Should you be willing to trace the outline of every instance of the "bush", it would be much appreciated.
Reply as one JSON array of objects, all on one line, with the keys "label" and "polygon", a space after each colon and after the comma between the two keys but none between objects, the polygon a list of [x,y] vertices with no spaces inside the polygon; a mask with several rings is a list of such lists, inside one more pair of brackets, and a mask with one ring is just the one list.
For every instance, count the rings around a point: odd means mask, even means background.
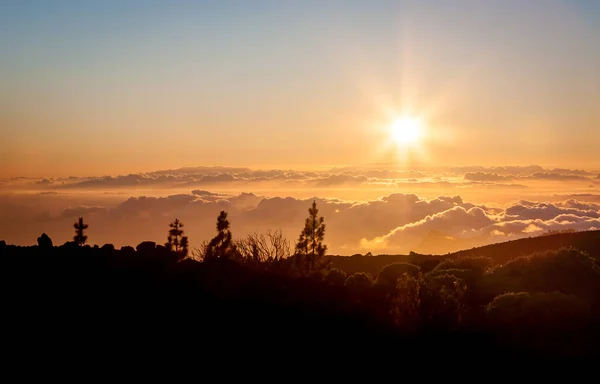
[{"label": "bush", "polygon": [[[467,286],[463,280],[452,274],[447,273],[445,274],[438,273],[433,276],[429,276],[424,281],[424,285],[421,291],[421,304],[423,315],[423,319],[427,325],[444,326],[452,326],[460,322],[462,319],[465,308],[465,299],[467,290]],[[458,271],[466,271],[464,270],[455,270]]]},{"label": "bush", "polygon": [[344,284],[346,280],[346,273],[343,271],[339,269],[335,268],[332,268],[328,273],[325,280],[330,283],[334,285],[340,285],[340,286],[344,285]]},{"label": "bush", "polygon": [[549,326],[553,328],[559,325],[567,323],[577,319],[587,318],[590,309],[587,301],[576,296],[555,291],[550,293],[510,292],[497,296],[485,309],[491,323],[497,325],[505,327],[533,327],[537,328],[545,326]]},{"label": "bush", "polygon": [[45,249],[49,249],[53,247],[53,243],[49,236],[45,233],[44,233],[39,237],[37,238],[38,246],[41,248]]},{"label": "bush", "polygon": [[549,251],[515,259],[496,269],[485,277],[485,286],[487,297],[494,297],[505,292],[549,292],[558,291],[588,299],[592,304],[597,298],[597,293],[600,289],[600,269],[593,258],[586,253],[572,248],[568,249],[563,248],[555,251]]},{"label": "bush", "polygon": [[376,286],[389,288],[394,290],[397,285],[397,280],[407,275],[412,277],[416,277],[420,275],[420,267],[413,264],[407,263],[394,263],[386,266],[381,269],[375,282]]},{"label": "bush", "polygon": [[584,346],[589,335],[590,307],[587,301],[573,295],[569,295],[557,291],[549,293],[511,292],[497,296],[486,308],[487,324],[503,344],[515,347],[522,351],[531,350],[537,355],[541,354],[555,356],[577,355],[582,353]]},{"label": "bush", "polygon": [[155,251],[156,247],[156,243],[151,241],[144,241],[142,242],[136,246],[136,251],[140,253],[148,254],[152,254]]},{"label": "bush", "polygon": [[466,258],[452,259],[447,259],[438,264],[434,269],[434,271],[446,270],[451,269],[462,269],[471,270],[476,272],[482,274],[489,270],[492,266],[494,264],[492,258],[482,257],[464,257]]},{"label": "bush", "polygon": [[373,282],[370,276],[365,273],[361,272],[357,273],[351,275],[346,278],[344,285],[352,291],[357,292],[362,292],[366,291],[372,287]]},{"label": "bush", "polygon": [[113,244],[104,244],[101,248],[102,251],[107,252],[111,252],[115,250],[115,248]]}]

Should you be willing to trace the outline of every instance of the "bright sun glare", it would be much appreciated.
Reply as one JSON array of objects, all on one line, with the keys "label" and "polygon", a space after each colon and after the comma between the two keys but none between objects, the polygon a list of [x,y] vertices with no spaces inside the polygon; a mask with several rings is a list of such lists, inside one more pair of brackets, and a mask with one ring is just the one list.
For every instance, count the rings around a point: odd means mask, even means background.
[{"label": "bright sun glare", "polygon": [[419,119],[412,117],[404,116],[399,118],[392,124],[391,129],[391,134],[395,142],[399,144],[414,144],[419,142],[421,138],[423,128],[422,123]]}]

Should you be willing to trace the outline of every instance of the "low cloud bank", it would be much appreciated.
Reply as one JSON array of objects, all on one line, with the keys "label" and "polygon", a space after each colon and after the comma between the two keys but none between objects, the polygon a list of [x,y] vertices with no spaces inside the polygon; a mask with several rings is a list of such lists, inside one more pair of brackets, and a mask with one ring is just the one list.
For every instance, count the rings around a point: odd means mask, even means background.
[{"label": "low cloud bank", "polygon": [[390,194],[381,198],[364,201],[351,201],[339,199],[278,197],[266,197],[252,193],[229,194],[212,192],[204,189],[194,189],[190,193],[174,194],[160,197],[143,195],[124,199],[118,195],[80,196],[76,199],[60,194],[0,195],[0,233],[6,242],[26,245],[35,243],[35,239],[44,231],[58,244],[71,239],[72,225],[77,217],[83,216],[90,226],[88,232],[90,243],[101,244],[111,242],[117,246],[135,245],[147,239],[161,243],[166,239],[169,222],[177,217],[185,224],[184,228],[193,246],[212,237],[215,231],[215,220],[220,210],[228,210],[234,235],[243,236],[251,232],[281,228],[289,240],[294,240],[300,231],[312,199],[316,200],[327,226],[326,241],[333,254],[374,253],[406,253],[410,251],[429,253],[444,253],[489,243],[543,234],[551,230],[591,230],[600,228],[600,201],[592,194],[569,197],[559,202],[540,202],[521,200],[499,207],[466,202],[459,196],[441,196],[427,200],[414,194]]}]

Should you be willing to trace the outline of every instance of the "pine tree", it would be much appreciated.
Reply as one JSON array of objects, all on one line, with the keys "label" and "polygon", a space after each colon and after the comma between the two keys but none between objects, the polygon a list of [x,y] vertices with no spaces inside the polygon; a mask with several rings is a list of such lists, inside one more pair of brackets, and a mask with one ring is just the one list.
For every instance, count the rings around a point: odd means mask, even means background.
[{"label": "pine tree", "polygon": [[327,249],[326,245],[323,245],[325,230],[324,217],[318,217],[319,210],[316,205],[316,201],[314,201],[308,211],[310,216],[305,221],[305,226],[299,236],[295,249],[297,257],[304,258],[307,271],[309,272],[319,266],[324,256]]},{"label": "pine tree", "polygon": [[217,235],[211,240],[206,248],[206,252],[205,259],[217,258],[222,259],[231,259],[234,254],[234,247],[232,243],[232,235],[230,229],[230,223],[227,218],[227,212],[221,211],[217,219],[217,223],[216,227],[217,231]]},{"label": "pine tree", "polygon": [[170,227],[167,244],[165,242],[165,247],[170,250],[177,253],[183,257],[187,256],[188,252],[188,237],[183,235],[184,231],[182,230],[183,224],[176,218],[174,222],[170,223]]},{"label": "pine tree", "polygon": [[88,228],[88,225],[83,223],[83,217],[81,217],[77,220],[79,221],[74,224],[74,226],[76,234],[73,239],[74,239],[74,241],[77,245],[81,246],[85,244],[87,240],[87,236],[85,235],[84,234],[84,230]]}]

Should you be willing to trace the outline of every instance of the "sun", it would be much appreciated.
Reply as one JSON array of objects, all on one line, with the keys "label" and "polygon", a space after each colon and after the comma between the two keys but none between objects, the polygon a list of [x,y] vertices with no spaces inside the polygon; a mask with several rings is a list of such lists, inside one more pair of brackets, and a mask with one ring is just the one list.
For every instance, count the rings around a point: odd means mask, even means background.
[{"label": "sun", "polygon": [[418,143],[421,140],[423,132],[423,126],[421,120],[417,118],[408,116],[402,116],[394,121],[390,128],[391,135],[394,141],[399,144],[409,145]]}]

